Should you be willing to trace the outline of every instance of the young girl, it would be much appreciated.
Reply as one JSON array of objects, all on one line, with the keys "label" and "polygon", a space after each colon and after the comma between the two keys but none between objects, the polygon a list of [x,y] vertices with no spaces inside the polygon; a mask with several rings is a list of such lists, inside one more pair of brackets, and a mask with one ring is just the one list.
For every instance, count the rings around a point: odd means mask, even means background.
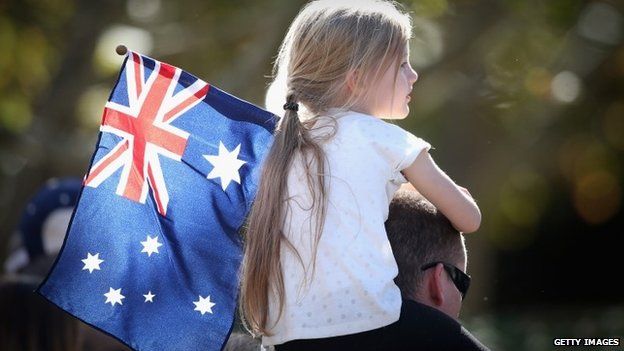
[{"label": "young girl", "polygon": [[395,125],[387,123],[381,119],[400,119],[408,116],[410,95],[418,76],[410,66],[408,44],[411,34],[410,17],[386,1],[362,1],[319,0],[307,3],[293,22],[281,46],[275,67],[276,79],[268,92],[279,95],[285,111],[275,132],[274,142],[265,162],[256,199],[249,218],[242,274],[241,308],[245,322],[252,332],[263,335],[263,345],[276,345],[276,349],[387,349],[389,340],[410,330],[396,327],[401,311],[401,293],[393,281],[398,271],[384,228],[390,200],[400,184],[407,180],[448,218],[459,231],[468,232],[476,231],[480,224],[480,211],[466,190],[457,186],[433,161],[428,152],[430,145]]}]

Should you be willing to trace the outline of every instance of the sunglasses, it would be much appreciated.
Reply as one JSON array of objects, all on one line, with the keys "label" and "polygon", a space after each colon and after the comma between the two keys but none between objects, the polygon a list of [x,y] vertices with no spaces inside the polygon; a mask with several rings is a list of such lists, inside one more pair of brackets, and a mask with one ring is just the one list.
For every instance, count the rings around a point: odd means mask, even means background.
[{"label": "sunglasses", "polygon": [[445,270],[449,275],[454,284],[460,293],[463,301],[467,293],[470,285],[471,279],[470,275],[467,274],[455,266],[441,261],[433,262],[421,266],[421,270],[424,271],[434,267],[438,264],[442,264]]}]

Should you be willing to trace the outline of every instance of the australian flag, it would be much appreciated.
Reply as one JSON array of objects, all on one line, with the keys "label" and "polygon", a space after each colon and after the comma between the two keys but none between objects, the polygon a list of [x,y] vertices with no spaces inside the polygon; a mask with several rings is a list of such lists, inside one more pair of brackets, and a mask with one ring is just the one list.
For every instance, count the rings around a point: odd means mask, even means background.
[{"label": "australian flag", "polygon": [[252,203],[258,184],[260,165],[271,144],[275,118],[272,114],[226,93],[180,69],[133,52],[128,52],[118,79],[104,110],[99,140],[61,252],[51,272],[37,291],[49,300],[85,322],[112,335],[136,350],[221,350],[232,328],[238,294],[238,271],[242,257],[242,247],[238,232]]}]

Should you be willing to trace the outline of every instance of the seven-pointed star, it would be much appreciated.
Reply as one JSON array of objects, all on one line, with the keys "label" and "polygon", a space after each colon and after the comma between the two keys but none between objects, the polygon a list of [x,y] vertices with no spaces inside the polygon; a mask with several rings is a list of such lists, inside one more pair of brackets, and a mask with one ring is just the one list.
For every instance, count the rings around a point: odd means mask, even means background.
[{"label": "seven-pointed star", "polygon": [[153,304],[153,298],[157,295],[153,294],[152,294],[151,290],[147,293],[149,294],[144,294],[143,296],[145,297],[145,301],[143,302],[152,302]]},{"label": "seven-pointed star", "polygon": [[99,252],[94,255],[89,254],[91,253],[87,253],[87,258],[81,260],[84,264],[82,270],[89,270],[89,273],[91,273],[95,270],[100,270],[100,264],[105,261],[101,259],[99,259]]},{"label": "seven-pointed star", "polygon": [[219,156],[209,155],[203,155],[214,167],[211,172],[207,175],[207,179],[221,178],[221,185],[224,192],[225,190],[232,180],[240,184],[240,176],[238,171],[241,166],[247,162],[237,159],[240,149],[241,144],[239,144],[233,151],[229,152],[220,140],[219,149]]},{"label": "seven-pointed star", "polygon": [[200,294],[198,302],[197,300],[193,302],[196,306],[194,310],[199,312],[203,315],[207,312],[211,313],[212,315],[212,308],[215,304],[210,301],[210,295],[209,295],[205,298],[203,298]]},{"label": "seven-pointed star", "polygon": [[148,235],[146,239],[146,241],[142,241],[143,248],[141,252],[144,252],[148,254],[148,257],[150,257],[152,253],[159,253],[158,248],[159,247],[163,245],[162,243],[158,242],[158,236],[152,237]]},{"label": "seven-pointed star", "polygon": [[126,298],[121,293],[121,288],[117,289],[112,289],[114,288],[110,287],[109,292],[104,294],[104,297],[105,295],[107,299],[106,299],[105,303],[109,303],[113,306],[117,303],[121,305],[122,305],[122,299]]}]

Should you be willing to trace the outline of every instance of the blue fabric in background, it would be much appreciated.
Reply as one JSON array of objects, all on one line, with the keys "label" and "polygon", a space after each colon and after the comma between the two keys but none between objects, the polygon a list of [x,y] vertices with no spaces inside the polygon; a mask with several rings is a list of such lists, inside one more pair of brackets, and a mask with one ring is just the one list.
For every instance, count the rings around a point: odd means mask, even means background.
[{"label": "blue fabric in background", "polygon": [[[159,89],[158,84],[178,83],[166,89],[169,98],[203,82],[192,75],[131,51],[125,61],[103,117],[103,125],[114,125],[113,119],[128,120],[126,129],[119,131],[103,127],[102,132],[61,252],[53,269],[37,291],[47,299],[87,323],[112,335],[136,350],[221,350],[232,328],[238,294],[238,272],[242,257],[242,246],[238,232],[249,210],[256,191],[261,162],[269,149],[276,120],[274,115],[211,86],[195,93],[199,100],[175,119],[152,122],[140,104],[155,104],[150,98],[140,99],[150,89]],[[149,139],[158,145],[162,139],[161,134],[171,132],[186,140],[179,156],[172,156],[158,146],[149,145],[139,152]],[[131,177],[143,178],[146,194],[143,198],[131,191]],[[129,114],[136,113],[135,119],[115,116],[111,109],[124,110]],[[100,171],[109,174],[98,179],[93,176]],[[97,165],[107,160],[112,160],[107,167]],[[211,159],[229,160],[216,164]],[[133,103],[130,95],[135,93],[137,98]]]}]

